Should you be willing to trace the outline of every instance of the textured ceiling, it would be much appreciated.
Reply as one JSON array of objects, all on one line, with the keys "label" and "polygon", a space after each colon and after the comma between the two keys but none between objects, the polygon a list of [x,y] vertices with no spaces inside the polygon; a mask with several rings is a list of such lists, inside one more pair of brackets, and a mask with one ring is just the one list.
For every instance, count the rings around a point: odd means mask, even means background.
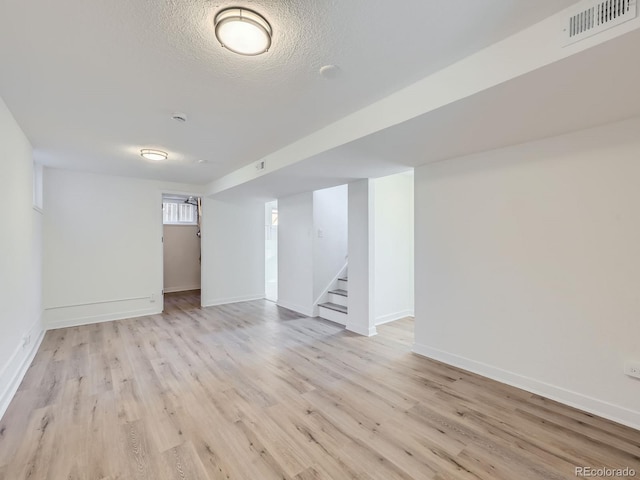
[{"label": "textured ceiling", "polygon": [[[188,182],[205,183],[258,159],[354,111],[570,5],[575,0],[465,0],[456,2],[407,0],[393,6],[379,0],[285,0],[229,2],[134,0],[123,2],[64,0],[37,3],[21,0],[2,0],[0,7],[0,93],[33,144],[37,160],[47,165],[103,173]],[[221,48],[212,35],[214,13],[227,6],[245,6],[264,14],[275,30],[272,49],[259,57],[239,57]],[[170,151],[171,161],[164,164],[147,164],[136,154],[141,147],[158,147]],[[340,65],[338,77],[327,79],[317,73],[324,64]],[[169,117],[174,111],[187,113],[189,122],[180,125]]]},{"label": "textured ceiling", "polygon": [[[543,139],[548,139],[542,144],[529,143],[528,151],[536,152],[540,147],[573,151],[577,148],[588,150],[601,148],[601,142],[622,143],[637,137],[637,126],[640,121],[640,95],[630,95],[640,84],[640,62],[630,62],[629,58],[635,58],[640,39],[640,28],[629,33],[466,98],[330,150],[222,192],[218,197],[231,200],[254,199],[266,200],[347,183],[365,177],[373,178],[400,172],[425,164]],[[591,134],[588,128],[609,124],[605,137]],[[582,143],[564,134],[579,130]],[[636,122],[615,123],[635,117]],[[615,88],[608,88],[612,80],[615,79]],[[606,86],[606,94],[593,95],[602,91]]]}]

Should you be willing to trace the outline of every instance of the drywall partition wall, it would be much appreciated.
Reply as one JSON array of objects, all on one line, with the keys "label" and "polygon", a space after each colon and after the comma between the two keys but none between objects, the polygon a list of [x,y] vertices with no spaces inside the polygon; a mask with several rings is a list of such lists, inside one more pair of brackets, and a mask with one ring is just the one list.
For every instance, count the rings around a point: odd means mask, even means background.
[{"label": "drywall partition wall", "polygon": [[348,214],[349,292],[347,329],[362,335],[371,336],[376,334],[375,321],[375,281],[374,277],[375,267],[374,223],[375,219],[374,211],[375,205],[375,184],[373,180],[365,179],[348,184]]},{"label": "drywall partition wall", "polygon": [[237,204],[204,197],[203,202],[202,235],[202,285],[201,296],[203,307],[265,298],[265,282],[264,203],[256,202]]},{"label": "drywall partition wall", "polygon": [[41,212],[33,207],[33,171],[31,146],[1,98],[0,100],[0,162],[2,169],[0,176],[0,204],[4,206],[0,236],[0,418],[4,414],[28,367],[37,350],[43,335],[41,320]]},{"label": "drywall partition wall", "polygon": [[201,281],[200,254],[200,239],[197,235],[198,229],[197,225],[164,225],[163,232],[163,258],[164,292],[168,293],[200,289]]},{"label": "drywall partition wall", "polygon": [[314,277],[313,246],[313,192],[305,193],[278,199],[278,213],[279,217],[278,234],[278,305],[308,316],[313,316],[313,285]]},{"label": "drywall partition wall", "polygon": [[44,178],[44,302],[46,327],[53,328],[112,320],[162,312],[162,219],[161,200],[162,192],[198,193],[195,186],[75,172],[46,168]]},{"label": "drywall partition wall", "polygon": [[640,361],[640,254],[640,161],[639,118],[541,141],[416,168],[416,340],[415,351],[612,419],[640,429],[640,380],[623,375],[624,361]]},{"label": "drywall partition wall", "polygon": [[375,313],[376,325],[414,315],[414,223],[413,172],[409,172],[375,179],[375,225],[374,229],[375,255]]},{"label": "drywall partition wall", "polygon": [[327,289],[331,283],[342,270],[347,262],[348,252],[348,185],[343,185],[313,192],[313,294],[314,304]]}]

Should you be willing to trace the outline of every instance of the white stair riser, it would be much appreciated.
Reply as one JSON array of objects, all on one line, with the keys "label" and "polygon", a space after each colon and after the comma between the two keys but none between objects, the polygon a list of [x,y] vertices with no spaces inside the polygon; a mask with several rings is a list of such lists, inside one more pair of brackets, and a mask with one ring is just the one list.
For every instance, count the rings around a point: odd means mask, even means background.
[{"label": "white stair riser", "polygon": [[341,289],[348,291],[348,281],[340,280],[338,280],[338,288]]},{"label": "white stair riser", "polygon": [[347,322],[348,315],[343,313],[322,307],[319,307],[319,315],[320,317],[334,322],[342,325],[346,326]]},{"label": "white stair riser", "polygon": [[329,302],[344,306],[348,306],[347,302],[348,298],[343,296],[331,293],[329,293]]}]

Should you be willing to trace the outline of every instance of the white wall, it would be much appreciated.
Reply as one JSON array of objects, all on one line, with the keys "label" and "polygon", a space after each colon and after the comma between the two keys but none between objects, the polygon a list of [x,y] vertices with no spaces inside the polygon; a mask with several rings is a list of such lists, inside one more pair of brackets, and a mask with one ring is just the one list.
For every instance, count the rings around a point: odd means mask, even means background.
[{"label": "white wall", "polygon": [[201,283],[200,252],[200,238],[196,235],[199,228],[195,225],[164,225],[163,232],[163,260],[164,289],[165,293],[200,289]]},{"label": "white wall", "polygon": [[312,316],[314,271],[313,252],[313,192],[301,194],[278,199],[278,212],[279,216],[278,235],[278,304],[284,307],[309,316]]},{"label": "white wall", "polygon": [[402,173],[374,180],[375,216],[374,236],[375,250],[375,311],[376,325],[414,315],[414,221],[413,174]]},{"label": "white wall", "polygon": [[195,186],[75,172],[46,168],[44,176],[44,260],[43,264],[45,323],[48,328],[52,328],[125,318],[156,313],[162,311],[161,292],[163,287],[162,270],[162,223],[161,198],[162,192],[198,193]]},{"label": "white wall", "polygon": [[349,277],[348,286],[349,292],[347,329],[362,335],[371,336],[376,334],[375,321],[375,245],[374,241],[375,223],[375,184],[373,180],[366,179],[349,183],[348,198],[348,231]]},{"label": "white wall", "polygon": [[343,185],[321,190],[313,192],[313,260],[314,264],[313,279],[313,296],[314,302],[321,296],[335,277],[344,267],[347,261],[348,251],[348,185]]},{"label": "white wall", "polygon": [[640,118],[542,141],[425,166],[416,169],[416,352],[543,394],[640,429],[640,381],[623,375],[624,361],[640,359],[640,252]]},{"label": "white wall", "polygon": [[202,235],[202,288],[201,293],[203,306],[209,306],[265,298],[265,268],[264,203],[235,204],[204,197],[203,202]]},{"label": "white wall", "polygon": [[3,101],[0,98],[0,162],[2,169],[0,176],[0,203],[3,207],[2,226],[0,232],[0,417],[3,415],[32,359],[42,338],[43,330],[41,322],[41,233],[42,214],[34,208],[32,151],[29,142]]}]

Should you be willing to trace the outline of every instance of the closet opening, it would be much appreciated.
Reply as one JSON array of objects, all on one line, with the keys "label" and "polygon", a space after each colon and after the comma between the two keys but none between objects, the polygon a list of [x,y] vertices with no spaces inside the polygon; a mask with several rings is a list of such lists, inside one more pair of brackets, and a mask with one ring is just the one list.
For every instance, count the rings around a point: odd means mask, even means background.
[{"label": "closet opening", "polygon": [[199,307],[201,302],[201,231],[202,203],[200,197],[184,195],[168,194],[162,194],[163,247],[163,281],[164,311],[174,307],[183,308],[187,306]]}]

